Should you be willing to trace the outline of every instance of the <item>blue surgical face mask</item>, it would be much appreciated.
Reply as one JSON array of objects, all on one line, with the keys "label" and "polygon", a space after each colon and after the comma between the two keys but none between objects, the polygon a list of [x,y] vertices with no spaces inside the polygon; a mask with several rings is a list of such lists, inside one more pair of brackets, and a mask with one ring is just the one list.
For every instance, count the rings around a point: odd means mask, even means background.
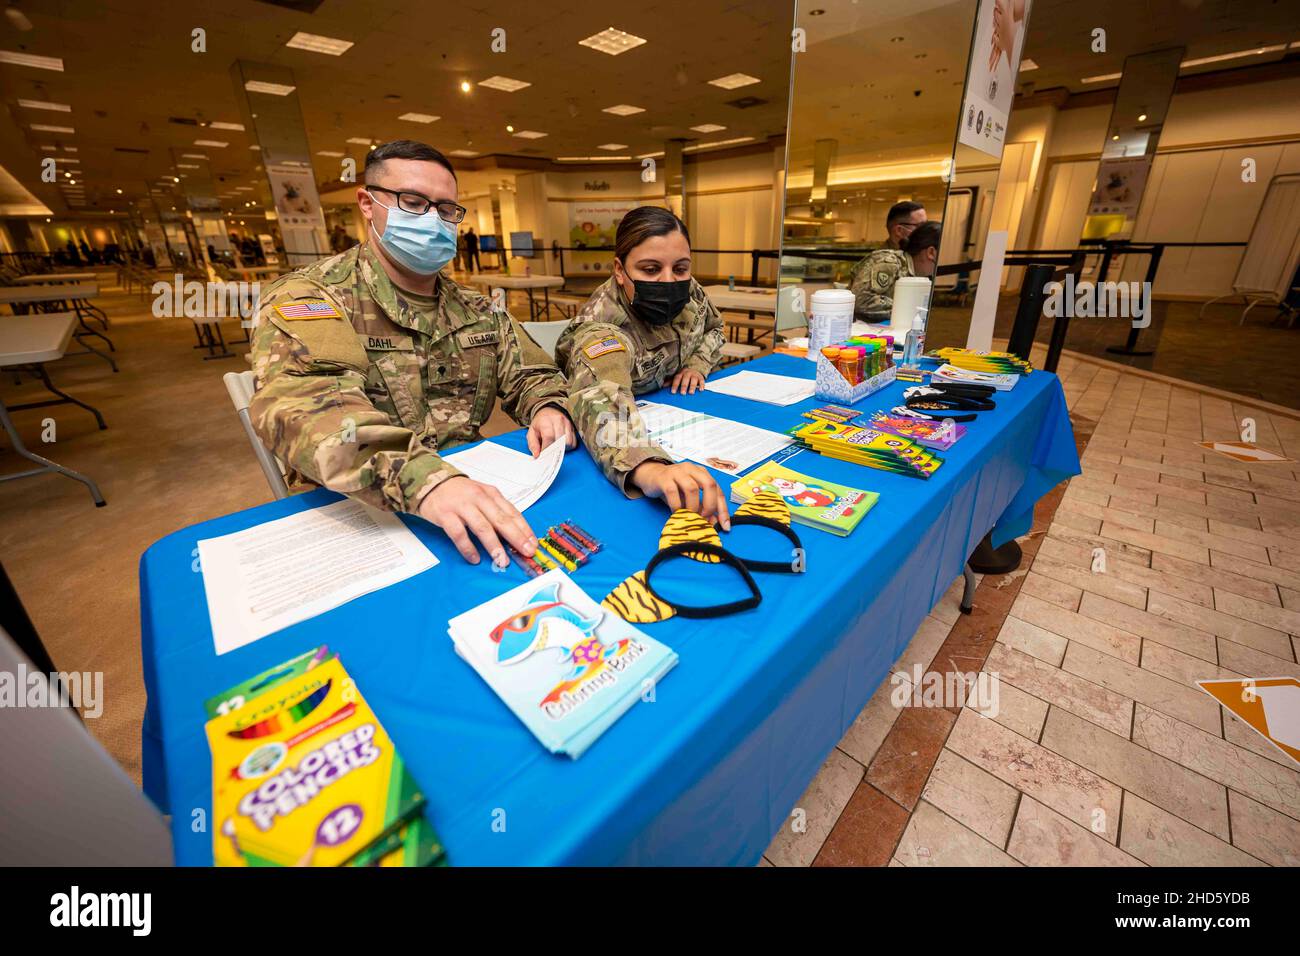
[{"label": "blue surgical face mask", "polygon": [[386,227],[380,237],[371,220],[371,228],[387,253],[400,265],[412,272],[421,275],[434,275],[455,257],[457,240],[454,226],[444,221],[434,208],[422,215],[410,213],[398,207],[385,207],[388,213]]}]

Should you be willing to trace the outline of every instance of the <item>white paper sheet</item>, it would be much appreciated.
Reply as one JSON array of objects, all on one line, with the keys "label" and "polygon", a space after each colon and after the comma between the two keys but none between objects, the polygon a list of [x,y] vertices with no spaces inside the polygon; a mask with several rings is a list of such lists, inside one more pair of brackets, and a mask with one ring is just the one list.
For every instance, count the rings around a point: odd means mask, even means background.
[{"label": "white paper sheet", "polygon": [[738,475],[793,443],[788,436],[741,423],[658,403],[642,401],[637,406],[650,437],[676,460],[691,460],[731,475]]},{"label": "white paper sheet", "polygon": [[471,448],[441,456],[473,480],[496,487],[521,513],[542,497],[557,476],[564,459],[565,445],[564,440],[556,440],[546,447],[537,458],[490,442],[484,442]]},{"label": "white paper sheet", "polygon": [[396,516],[349,499],[282,518],[236,533],[199,541],[198,548],[216,653],[220,655],[435,566],[439,561]]},{"label": "white paper sheet", "polygon": [[711,391],[736,397],[781,406],[787,406],[810,398],[815,394],[816,380],[743,370],[727,377],[706,382],[705,389]]},{"label": "white paper sheet", "polygon": [[1300,686],[1293,684],[1283,684],[1256,688],[1255,692],[1262,702],[1269,735],[1275,740],[1293,748],[1300,748]]}]

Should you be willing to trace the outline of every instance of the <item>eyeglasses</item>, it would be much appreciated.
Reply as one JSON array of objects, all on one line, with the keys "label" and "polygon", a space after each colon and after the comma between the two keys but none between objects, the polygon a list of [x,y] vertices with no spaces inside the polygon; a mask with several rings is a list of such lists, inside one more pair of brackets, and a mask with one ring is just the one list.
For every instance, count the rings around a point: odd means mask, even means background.
[{"label": "eyeglasses", "polygon": [[457,224],[463,221],[467,212],[466,208],[450,201],[433,201],[418,193],[394,190],[374,185],[367,184],[366,189],[371,192],[376,191],[387,193],[397,197],[397,206],[404,211],[416,215],[424,215],[431,208],[436,208],[438,215],[446,222]]}]

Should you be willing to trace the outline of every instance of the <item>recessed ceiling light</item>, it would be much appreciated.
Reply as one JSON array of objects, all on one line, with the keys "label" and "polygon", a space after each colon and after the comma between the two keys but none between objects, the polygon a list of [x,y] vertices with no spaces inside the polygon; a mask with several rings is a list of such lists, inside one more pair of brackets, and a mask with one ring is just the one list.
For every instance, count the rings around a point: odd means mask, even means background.
[{"label": "recessed ceiling light", "polygon": [[354,45],[354,41],[349,41],[298,31],[285,45],[286,47],[337,56],[345,52]]},{"label": "recessed ceiling light", "polygon": [[505,130],[509,133],[513,133],[514,129],[513,125],[507,125]]},{"label": "recessed ceiling light", "polygon": [[1147,119],[1147,113],[1143,113],[1138,116],[1138,122],[1145,122]]},{"label": "recessed ceiling light", "polygon": [[57,147],[50,145],[41,145],[39,149],[46,151],[56,151]]},{"label": "recessed ceiling light", "polygon": [[0,51],[0,63],[23,66],[60,72],[64,72],[64,64],[62,58],[40,56],[13,51]]},{"label": "recessed ceiling light", "polygon": [[1023,72],[1035,70],[1039,68],[1038,64],[1030,58],[1027,57],[1022,59],[1019,69],[1019,72]]},{"label": "recessed ceiling light", "polygon": [[71,112],[71,105],[44,101],[24,99],[21,98],[16,101],[20,107],[60,112]]},{"label": "recessed ceiling light", "polygon": [[492,89],[507,92],[515,92],[533,84],[529,82],[518,80],[498,75],[479,82],[478,85]]},{"label": "recessed ceiling light", "polygon": [[347,143],[361,145],[370,145],[371,140],[367,138],[353,137],[346,140]]},{"label": "recessed ceiling light", "polygon": [[116,188],[116,193],[120,195],[124,192],[121,188]]},{"label": "recessed ceiling light", "polygon": [[345,156],[344,152],[335,151],[318,151],[315,155],[326,157],[337,158]]},{"label": "recessed ceiling light", "polygon": [[65,152],[78,152],[80,148],[71,146],[65,146],[64,149]]},{"label": "recessed ceiling light", "polygon": [[35,124],[31,124],[29,128],[34,131],[68,134],[75,134],[75,129],[70,127]]},{"label": "recessed ceiling light", "polygon": [[260,145],[256,144],[251,144],[248,148],[255,151],[260,151]]},{"label": "recessed ceiling light", "polygon": [[426,124],[434,122],[440,119],[439,116],[414,112],[408,112],[398,116],[398,120]]},{"label": "recessed ceiling light", "polygon": [[615,115],[624,116],[635,114],[646,111],[642,108],[624,104],[614,106],[605,108],[601,111]]},{"label": "recessed ceiling light", "polygon": [[556,158],[556,162],[607,162],[630,161],[632,156],[562,156]]},{"label": "recessed ceiling light", "polygon": [[204,159],[205,160],[209,158],[204,154],[182,153],[181,156],[183,158]]},{"label": "recessed ceiling light", "polygon": [[466,93],[470,92],[471,88],[470,83],[466,80],[462,80],[460,84],[460,88],[462,92]]},{"label": "recessed ceiling light", "polygon": [[721,131],[726,129],[726,126],[715,124],[708,123],[710,124],[703,124],[691,127],[692,130],[698,132],[707,134]]},{"label": "recessed ceiling light", "polygon": [[547,133],[529,130],[521,130],[513,134],[515,137],[529,139],[539,139],[548,135]]},{"label": "recessed ceiling light", "polygon": [[448,155],[466,158],[480,156],[480,153],[476,151],[465,149],[458,149],[449,152]]},{"label": "recessed ceiling light", "polygon": [[197,164],[185,164],[177,163],[177,169],[198,169],[202,167]]},{"label": "recessed ceiling light", "polygon": [[664,156],[664,151],[658,151],[653,153],[641,154],[635,157],[638,159],[657,158]]},{"label": "recessed ceiling light", "polygon": [[683,148],[683,152],[691,152],[705,149],[716,148],[738,144],[753,141],[755,137],[747,136],[713,142],[694,144]]},{"label": "recessed ceiling light", "polygon": [[200,140],[195,140],[194,145],[199,146],[217,148],[224,148],[229,145],[227,142],[202,139]]},{"label": "recessed ceiling light", "polygon": [[579,41],[580,45],[614,56],[619,55],[647,42],[645,39],[612,27]]},{"label": "recessed ceiling light", "polygon": [[1080,82],[1085,84],[1110,81],[1120,79],[1123,73],[1111,73],[1109,74],[1099,75],[1081,78]]},{"label": "recessed ceiling light", "polygon": [[245,127],[241,124],[237,123],[215,121],[208,124],[210,129],[221,130],[244,131]]},{"label": "recessed ceiling light", "polygon": [[1245,57],[1286,50],[1286,43],[1277,45],[1267,46],[1238,51],[1217,55],[1185,60],[1180,63],[1180,69]]},{"label": "recessed ceiling light", "polygon": [[256,80],[249,80],[243,85],[246,91],[281,96],[286,96],[295,91],[296,86],[275,83]]},{"label": "recessed ceiling light", "polygon": [[627,148],[627,144],[608,143],[610,144],[599,145],[597,148],[610,151],[615,151],[622,150]]},{"label": "recessed ceiling light", "polygon": [[758,78],[742,73],[734,73],[708,81],[710,85],[714,85],[724,89],[729,90],[761,82]]},{"label": "recessed ceiling light", "polygon": [[78,158],[68,157],[60,157],[56,162],[61,162],[66,164],[70,163],[75,164],[79,164],[80,160]]}]

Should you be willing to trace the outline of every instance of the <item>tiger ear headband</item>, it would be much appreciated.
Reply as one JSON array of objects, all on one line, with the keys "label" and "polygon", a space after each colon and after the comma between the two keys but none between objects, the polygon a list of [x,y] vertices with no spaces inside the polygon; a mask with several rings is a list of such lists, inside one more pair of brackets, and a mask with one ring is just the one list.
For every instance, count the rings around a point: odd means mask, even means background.
[{"label": "tiger ear headband", "polygon": [[[628,577],[610,592],[601,603],[604,607],[631,623],[642,624],[654,623],[674,617],[699,618],[723,616],[756,607],[761,601],[761,593],[749,572],[802,573],[804,562],[763,561],[739,557],[723,548],[717,529],[696,513],[681,508],[670,516],[660,536],[659,549],[644,569]],[[703,563],[726,563],[736,570],[751,591],[749,596],[734,602],[707,607],[691,606],[666,600],[655,591],[650,581],[653,571],[667,560],[683,557]],[[731,525],[755,525],[770,528],[790,540],[798,553],[802,550],[800,539],[792,529],[789,507],[781,497],[769,491],[759,491],[739,508],[731,518]]]}]

